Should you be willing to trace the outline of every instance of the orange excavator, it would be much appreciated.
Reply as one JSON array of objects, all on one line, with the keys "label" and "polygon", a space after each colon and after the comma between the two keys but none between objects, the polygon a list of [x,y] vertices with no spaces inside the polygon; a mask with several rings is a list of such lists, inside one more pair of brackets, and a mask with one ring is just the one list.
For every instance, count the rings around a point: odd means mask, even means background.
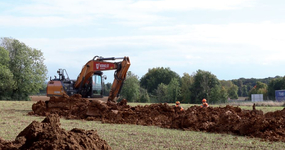
[{"label": "orange excavator", "polygon": [[[59,76],[58,79],[55,75],[55,78],[50,80],[47,85],[47,97],[57,96],[61,96],[65,94],[70,96],[74,94],[81,94],[83,98],[103,98],[103,80],[104,76],[102,71],[111,70],[115,70],[114,76],[114,80],[109,94],[108,101],[116,102],[114,97],[118,97],[120,92],[128,70],[130,65],[129,57],[122,57],[116,58],[114,57],[106,58],[95,56],[92,60],[88,61],[83,67],[80,74],[77,78],[77,80],[73,80],[69,79],[66,69],[59,69],[57,72]],[[116,60],[122,60],[117,62]]]}]

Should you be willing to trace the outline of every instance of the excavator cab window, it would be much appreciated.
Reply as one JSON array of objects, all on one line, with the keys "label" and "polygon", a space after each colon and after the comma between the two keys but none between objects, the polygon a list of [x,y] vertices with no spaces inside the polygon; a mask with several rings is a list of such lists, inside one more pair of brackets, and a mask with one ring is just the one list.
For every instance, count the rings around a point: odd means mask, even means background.
[{"label": "excavator cab window", "polygon": [[102,76],[100,75],[94,74],[92,78],[92,83],[93,81],[92,86],[92,97],[102,97]]}]

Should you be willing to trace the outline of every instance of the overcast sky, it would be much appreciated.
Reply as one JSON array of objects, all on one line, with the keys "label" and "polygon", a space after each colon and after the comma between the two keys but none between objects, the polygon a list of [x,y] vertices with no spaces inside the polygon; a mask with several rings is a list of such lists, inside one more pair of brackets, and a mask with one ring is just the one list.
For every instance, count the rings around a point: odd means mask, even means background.
[{"label": "overcast sky", "polygon": [[[33,48],[39,49],[43,52],[49,76],[55,76],[58,68],[65,68],[72,79],[76,79],[81,70],[82,66],[96,55],[107,57],[115,57],[130,56],[131,66],[129,70],[140,77],[147,73],[149,69],[157,67],[168,67],[182,77],[184,72],[191,74],[199,69],[210,72],[215,75],[221,80],[228,80],[242,78],[260,78],[273,77],[277,75],[284,76],[285,72],[284,66],[285,62],[285,1],[281,0],[155,0],[119,0],[115,1],[109,0],[102,1],[94,0],[23,0],[19,1],[11,0],[0,0],[0,37],[9,37],[17,39]],[[106,72],[110,83],[113,79],[113,71]]]}]

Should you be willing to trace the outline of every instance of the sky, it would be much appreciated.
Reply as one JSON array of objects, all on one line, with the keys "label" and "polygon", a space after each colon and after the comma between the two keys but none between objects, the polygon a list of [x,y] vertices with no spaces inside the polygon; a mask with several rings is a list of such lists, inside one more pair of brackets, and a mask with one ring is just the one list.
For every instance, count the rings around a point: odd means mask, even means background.
[{"label": "sky", "polygon": [[[16,39],[31,47],[42,51],[48,71],[48,76],[57,75],[56,71],[60,68],[66,69],[71,79],[76,79],[84,65],[96,55],[104,57],[118,57],[129,56],[131,63],[129,70],[140,78],[147,73],[149,69],[160,67],[168,67],[182,77],[184,73],[193,74],[199,69],[211,72],[220,80],[229,80],[241,78],[265,78],[285,75],[284,65],[285,61],[285,1],[279,0],[182,0],[109,0],[102,1],[96,0],[23,0],[19,1],[13,0],[0,0],[0,37],[8,37]],[[112,82],[114,71],[105,71],[104,73],[107,77],[107,82]]]}]

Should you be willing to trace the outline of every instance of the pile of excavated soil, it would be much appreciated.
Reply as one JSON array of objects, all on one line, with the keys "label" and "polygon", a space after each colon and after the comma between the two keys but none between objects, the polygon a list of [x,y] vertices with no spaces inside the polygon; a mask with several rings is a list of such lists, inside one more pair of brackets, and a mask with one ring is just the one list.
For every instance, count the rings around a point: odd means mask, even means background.
[{"label": "pile of excavated soil", "polygon": [[52,114],[48,116],[41,122],[34,121],[21,132],[18,135],[14,141],[6,141],[0,138],[0,149],[11,150],[15,150],[20,149],[18,150],[37,149],[48,149],[67,150],[65,149],[76,150],[90,149],[99,150],[99,149],[106,150],[110,150],[111,148],[107,143],[98,136],[97,131],[91,130],[87,131],[80,129],[75,128],[70,131],[66,131],[60,127],[60,121],[59,116],[55,114]]},{"label": "pile of excavated soil", "polygon": [[123,124],[152,125],[166,128],[187,130],[196,131],[201,131],[219,133],[226,133],[244,136],[255,137],[261,138],[265,140],[276,141],[285,141],[285,109],[279,111],[271,112],[264,114],[253,106],[253,110],[243,110],[238,107],[227,106],[225,107],[215,107],[201,108],[198,106],[193,106],[183,111],[176,107],[165,104],[153,104],[149,105],[132,107],[128,105],[126,99],[117,104],[111,103],[106,103],[99,101],[89,101],[80,97],[80,95],[76,95],[71,97],[66,96],[55,98],[56,97],[51,98],[46,108],[45,102],[41,101],[34,104],[32,108],[34,111],[29,114],[42,115],[46,115],[56,113],[63,117],[76,119],[97,120],[101,121],[105,123]]}]

